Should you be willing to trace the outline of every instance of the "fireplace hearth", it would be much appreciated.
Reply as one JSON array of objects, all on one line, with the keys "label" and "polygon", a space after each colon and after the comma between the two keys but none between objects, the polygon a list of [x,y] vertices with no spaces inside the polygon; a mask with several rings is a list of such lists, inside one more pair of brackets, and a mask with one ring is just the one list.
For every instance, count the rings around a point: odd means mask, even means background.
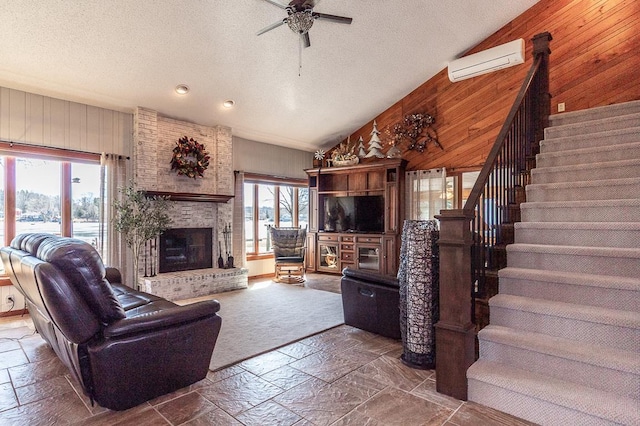
[{"label": "fireplace hearth", "polygon": [[213,264],[212,247],[212,228],[173,228],[165,231],[160,237],[158,257],[160,273],[212,268]]}]

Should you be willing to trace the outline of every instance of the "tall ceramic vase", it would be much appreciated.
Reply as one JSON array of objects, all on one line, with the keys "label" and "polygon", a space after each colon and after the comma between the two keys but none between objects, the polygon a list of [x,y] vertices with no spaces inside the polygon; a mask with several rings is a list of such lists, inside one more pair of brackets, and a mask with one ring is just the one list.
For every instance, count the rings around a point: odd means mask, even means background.
[{"label": "tall ceramic vase", "polygon": [[406,220],[403,226],[400,262],[398,274],[400,298],[400,324],[403,347],[402,361],[407,365],[414,368],[431,369],[435,367],[435,324],[438,320],[439,313],[438,304],[438,274],[439,270],[437,241],[439,236],[437,220]]}]

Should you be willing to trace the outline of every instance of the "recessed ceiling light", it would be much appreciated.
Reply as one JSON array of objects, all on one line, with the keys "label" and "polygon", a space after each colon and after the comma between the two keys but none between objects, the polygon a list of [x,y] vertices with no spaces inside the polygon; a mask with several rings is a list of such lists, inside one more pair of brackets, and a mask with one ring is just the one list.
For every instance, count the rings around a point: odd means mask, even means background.
[{"label": "recessed ceiling light", "polygon": [[176,93],[183,95],[188,93],[190,89],[189,88],[187,85],[183,84],[178,84],[175,89]]},{"label": "recessed ceiling light", "polygon": [[232,100],[227,100],[223,102],[223,106],[226,108],[232,108],[235,104],[236,103]]}]

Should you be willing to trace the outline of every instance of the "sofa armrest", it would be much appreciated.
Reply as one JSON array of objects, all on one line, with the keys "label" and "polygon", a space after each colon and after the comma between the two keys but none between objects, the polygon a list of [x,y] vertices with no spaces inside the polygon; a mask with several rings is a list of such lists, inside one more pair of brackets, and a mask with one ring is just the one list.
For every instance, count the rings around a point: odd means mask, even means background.
[{"label": "sofa armrest", "polygon": [[220,305],[218,301],[214,300],[208,300],[194,303],[189,305],[177,306],[139,315],[134,317],[126,318],[115,321],[104,329],[103,335],[106,339],[110,339],[133,334],[142,333],[195,321],[213,316],[220,310]]},{"label": "sofa armrest", "polygon": [[348,268],[344,268],[342,272],[344,277],[350,278],[354,280],[357,280],[388,287],[399,288],[399,283],[396,277],[382,275],[378,273],[368,271],[358,270]]},{"label": "sofa armrest", "polygon": [[105,277],[107,281],[111,284],[117,283],[120,284],[122,283],[122,278],[121,273],[119,269],[115,267],[105,267]]}]

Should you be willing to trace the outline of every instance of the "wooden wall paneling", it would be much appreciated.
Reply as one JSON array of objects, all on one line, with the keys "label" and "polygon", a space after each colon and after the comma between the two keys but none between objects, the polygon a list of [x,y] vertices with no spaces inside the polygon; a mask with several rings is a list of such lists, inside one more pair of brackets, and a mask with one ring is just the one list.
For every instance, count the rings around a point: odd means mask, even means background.
[{"label": "wooden wall paneling", "polygon": [[44,97],[39,95],[29,95],[30,102],[29,103],[28,119],[29,127],[27,137],[27,141],[31,143],[42,145],[44,144],[44,135],[45,131],[44,126],[44,122],[42,118],[44,115]]},{"label": "wooden wall paneling", "polygon": [[9,140],[9,93],[10,93],[9,89],[4,88],[0,88],[0,139]]},{"label": "wooden wall paneling", "polygon": [[50,106],[48,117],[49,119],[49,136],[48,140],[45,140],[45,145],[63,148],[67,148],[66,130],[67,128],[66,102],[60,99],[50,98],[49,102]]},{"label": "wooden wall paneling", "polygon": [[101,144],[100,146],[109,148],[113,147],[113,127],[115,124],[114,115],[114,111],[102,109],[101,111],[102,115],[102,127],[103,131],[101,133]]},{"label": "wooden wall paneling", "polygon": [[16,141],[23,140],[26,135],[26,97],[24,92],[14,91],[10,91],[9,96],[9,115],[10,125],[8,137],[12,141]]},{"label": "wooden wall paneling", "polygon": [[86,129],[87,137],[87,141],[90,146],[100,146],[101,122],[101,116],[99,108],[91,106],[87,106],[86,117],[87,115]]},{"label": "wooden wall paneling", "polygon": [[79,150],[86,150],[86,146],[83,146],[83,135],[85,127],[82,118],[84,115],[86,118],[85,109],[82,104],[74,103],[69,103],[69,123],[68,127],[69,139],[69,146]]},{"label": "wooden wall paneling", "polygon": [[526,47],[526,64],[456,83],[449,82],[446,68],[430,79],[353,133],[352,141],[363,135],[364,142],[368,141],[373,120],[377,122],[383,142],[388,146],[390,129],[408,113],[423,112],[433,114],[436,120],[435,127],[445,151],[439,152],[438,148],[430,146],[422,154],[414,151],[403,151],[403,158],[408,161],[408,170],[444,167],[448,168],[477,167],[484,161],[498,133],[532,61],[532,49],[531,38],[536,34],[547,31],[552,34],[550,64],[550,90],[552,97],[552,111],[557,111],[557,102],[565,102],[568,111],[640,99],[640,84],[637,71],[640,67],[640,57],[637,53],[640,42],[640,2],[632,0],[541,0],[531,8],[466,52],[470,54],[522,37]]}]

